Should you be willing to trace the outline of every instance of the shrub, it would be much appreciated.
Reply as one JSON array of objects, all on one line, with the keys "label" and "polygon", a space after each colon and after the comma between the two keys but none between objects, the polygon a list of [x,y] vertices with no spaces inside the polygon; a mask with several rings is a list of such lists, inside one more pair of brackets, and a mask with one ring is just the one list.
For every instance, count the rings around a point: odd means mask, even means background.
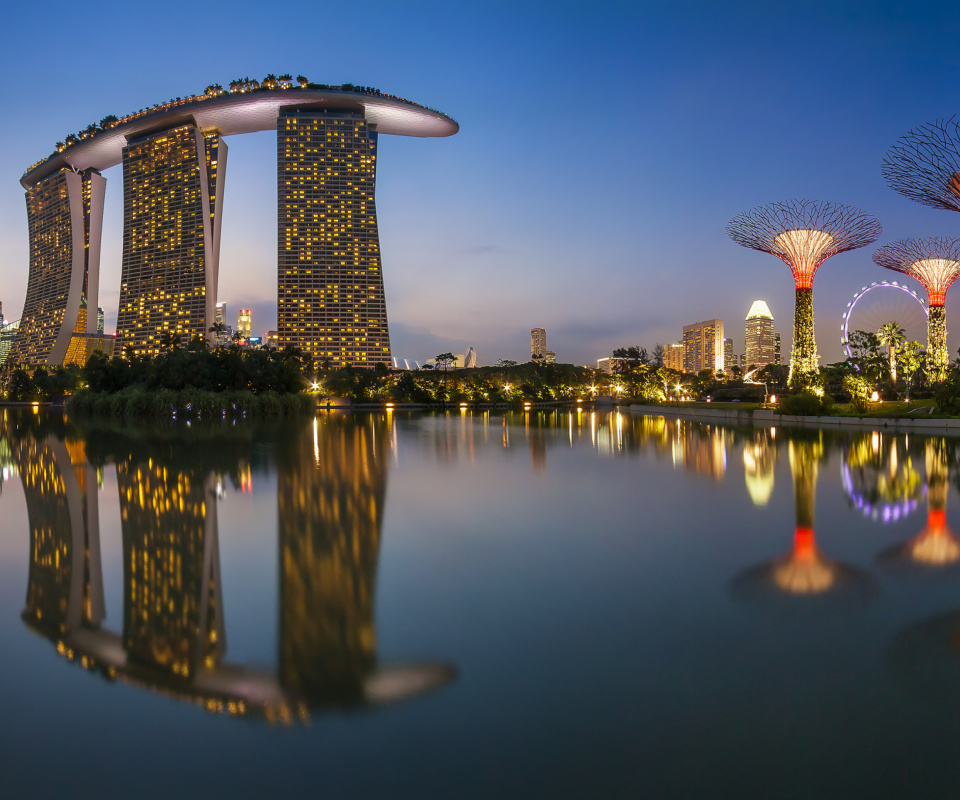
[{"label": "shrub", "polygon": [[[800,415],[817,415],[823,413],[826,404],[824,402],[829,396],[820,397],[812,392],[803,391],[797,394],[789,395],[780,400],[778,407],[781,414]],[[833,399],[829,397],[831,408],[833,404]]]}]

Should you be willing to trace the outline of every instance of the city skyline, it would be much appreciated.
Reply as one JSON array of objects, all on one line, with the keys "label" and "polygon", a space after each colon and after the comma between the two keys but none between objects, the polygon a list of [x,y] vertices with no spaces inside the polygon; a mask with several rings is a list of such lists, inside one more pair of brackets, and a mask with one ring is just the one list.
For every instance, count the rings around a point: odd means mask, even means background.
[{"label": "city skyline", "polygon": [[[863,208],[884,223],[882,243],[915,236],[951,236],[957,223],[953,215],[920,207],[888,189],[881,176],[882,156],[897,138],[916,126],[958,112],[950,91],[958,70],[949,44],[960,28],[960,12],[943,2],[907,9],[879,2],[866,12],[844,4],[815,3],[798,10],[744,2],[722,7],[695,2],[695,15],[662,3],[609,4],[598,10],[524,3],[508,9],[475,5],[380,9],[364,25],[372,55],[359,64],[349,41],[333,39],[323,53],[291,62],[281,31],[284,19],[260,19],[255,40],[243,13],[222,21],[214,10],[198,10],[195,30],[183,32],[182,46],[201,48],[217,69],[158,60],[170,44],[163,32],[115,14],[102,33],[146,56],[120,71],[114,50],[99,47],[89,54],[94,82],[68,69],[66,52],[37,61],[13,32],[34,29],[63,5],[12,10],[2,64],[32,63],[31,78],[4,88],[7,107],[28,124],[10,127],[0,159],[0,289],[7,319],[20,319],[26,286],[26,224],[19,175],[68,133],[106,115],[133,112],[147,100],[200,91],[208,81],[287,68],[326,82],[368,84],[409,96],[451,113],[469,133],[441,142],[381,139],[377,197],[393,352],[421,356],[475,346],[487,362],[524,356],[528,323],[543,324],[563,362],[591,363],[617,346],[674,342],[678,321],[709,318],[740,319],[753,297],[765,297],[791,341],[789,279],[768,269],[761,254],[742,253],[722,236],[725,221],[748,208],[786,196],[828,197]],[[254,309],[258,333],[275,328],[276,281],[263,269],[276,255],[275,175],[264,153],[272,150],[269,133],[229,138],[231,166],[224,207],[219,301]],[[880,277],[868,249],[839,259],[819,280],[816,307],[817,343],[825,364],[842,358],[838,330],[843,309],[859,287]],[[622,111],[618,128],[627,143],[617,160],[614,186],[584,158],[570,159],[568,153],[583,152],[583,127],[569,115],[567,98],[576,91]],[[121,199],[109,190],[105,208],[101,286],[119,283]],[[506,116],[505,87],[522,86],[524,113]],[[119,297],[101,289],[107,332],[114,330]],[[324,25],[334,29],[351,25],[347,10],[325,10]],[[41,101],[38,85],[60,87],[55,114]],[[224,34],[212,42],[202,32],[215,21]],[[302,22],[319,21],[319,11],[304,8]],[[120,178],[115,167],[104,174],[115,188]],[[413,56],[404,34],[423,44]],[[960,340],[952,332],[947,347],[953,355]],[[707,188],[691,202],[689,185]],[[791,103],[770,102],[787,92]]]}]

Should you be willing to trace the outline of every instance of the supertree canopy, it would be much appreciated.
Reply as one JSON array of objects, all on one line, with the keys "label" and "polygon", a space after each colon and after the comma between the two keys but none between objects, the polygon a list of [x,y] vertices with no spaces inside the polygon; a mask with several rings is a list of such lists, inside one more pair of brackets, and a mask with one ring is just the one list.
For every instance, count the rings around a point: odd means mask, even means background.
[{"label": "supertree canopy", "polygon": [[815,345],[812,294],[812,283],[817,270],[825,260],[834,255],[870,244],[879,237],[883,229],[877,219],[853,207],[834,203],[803,200],[791,200],[756,207],[733,218],[727,225],[727,233],[737,244],[777,256],[789,266],[794,277],[796,293],[794,334],[791,358],[790,381],[791,386],[808,386],[817,375],[819,359]]},{"label": "supertree canopy", "polygon": [[917,202],[936,208],[960,212],[960,124],[952,117],[915,128],[899,139],[890,149],[884,159],[882,171],[887,184],[896,191]]},{"label": "supertree canopy", "polygon": [[924,238],[902,240],[882,246],[874,252],[873,259],[879,266],[905,274],[919,281],[927,291],[929,299],[928,334],[926,367],[928,380],[935,382],[943,380],[946,376],[949,366],[945,305],[945,296],[950,285],[960,277],[960,239],[952,238],[924,237]]}]

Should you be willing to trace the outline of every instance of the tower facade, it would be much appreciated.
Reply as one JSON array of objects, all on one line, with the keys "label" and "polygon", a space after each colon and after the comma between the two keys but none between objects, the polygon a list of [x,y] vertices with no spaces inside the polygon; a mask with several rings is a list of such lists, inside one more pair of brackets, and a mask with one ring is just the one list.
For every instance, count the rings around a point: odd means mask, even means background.
[{"label": "tower facade", "polygon": [[296,346],[317,360],[329,359],[335,367],[351,364],[359,366],[392,365],[375,203],[377,131],[360,113],[309,109],[282,109],[277,124],[278,170],[278,325],[279,347]]},{"label": "tower facade", "polygon": [[533,328],[531,331],[531,361],[535,358],[546,358],[546,331],[542,328]]},{"label": "tower facade", "polygon": [[105,179],[95,170],[78,173],[64,169],[28,188],[26,198],[30,243],[30,261],[27,293],[19,329],[11,351],[11,359],[18,364],[63,364],[74,335],[96,334],[95,319],[88,319],[85,311],[88,301],[95,306],[98,298],[100,249]]},{"label": "tower facade", "polygon": [[746,366],[761,366],[778,363],[776,334],[774,330],[774,318],[765,301],[761,300],[755,300],[752,305],[745,319],[746,359]]},{"label": "tower facade", "polygon": [[681,372],[684,372],[684,347],[683,343],[670,343],[664,347],[663,367]]},{"label": "tower facade", "polygon": [[194,337],[212,338],[207,329],[213,324],[218,276],[220,228],[227,148],[216,131],[205,135],[194,125],[185,125],[133,140],[123,150],[124,221],[120,300],[117,325],[117,346],[121,352],[130,348],[137,356],[154,356],[161,352],[161,340],[171,334],[185,344]]},{"label": "tower facade", "polygon": [[237,331],[245,338],[249,338],[252,334],[252,310],[248,309],[240,309],[238,314]]},{"label": "tower facade", "polygon": [[713,319],[683,326],[684,364],[683,372],[694,374],[704,369],[708,369],[715,373],[724,369],[724,321],[719,319]]}]

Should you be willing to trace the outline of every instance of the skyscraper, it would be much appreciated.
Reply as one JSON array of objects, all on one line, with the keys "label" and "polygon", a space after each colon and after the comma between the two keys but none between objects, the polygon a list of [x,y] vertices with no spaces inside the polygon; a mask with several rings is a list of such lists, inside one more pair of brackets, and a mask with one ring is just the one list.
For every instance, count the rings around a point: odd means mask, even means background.
[{"label": "skyscraper", "polygon": [[277,124],[278,172],[278,316],[279,346],[295,345],[316,359],[330,359],[334,366],[392,364],[375,204],[377,126],[365,120],[362,113],[293,108],[282,110]]},{"label": "skyscraper", "polygon": [[665,368],[672,369],[682,372],[684,371],[684,347],[683,343],[672,343],[665,346],[663,360],[663,365]]},{"label": "skyscraper", "polygon": [[684,372],[695,374],[704,369],[708,369],[713,373],[724,370],[724,325],[723,320],[713,319],[688,325],[683,327],[684,362]]},{"label": "skyscraper", "polygon": [[761,300],[755,300],[752,305],[745,319],[746,362],[747,366],[763,366],[768,364],[779,363],[776,359],[776,335],[774,331],[774,319],[765,301]]},{"label": "skyscraper", "polygon": [[738,366],[738,361],[734,353],[732,338],[725,337],[723,341],[723,347],[724,367],[725,371],[729,374],[734,366]]},{"label": "skyscraper", "polygon": [[533,328],[531,331],[531,361],[535,358],[546,358],[546,331],[542,328]]},{"label": "skyscraper", "polygon": [[11,351],[12,362],[20,364],[62,364],[74,335],[95,334],[95,320],[88,318],[85,312],[87,301],[95,305],[98,299],[100,247],[105,180],[95,169],[79,173],[64,168],[29,188],[26,197],[30,243],[28,288],[19,329]]},{"label": "skyscraper", "polygon": [[132,140],[123,149],[124,221],[120,299],[117,326],[117,348],[131,348],[136,355],[151,356],[161,352],[161,340],[172,335],[185,345],[193,337],[212,338],[207,329],[212,325],[217,292],[221,213],[227,149],[218,132],[203,133],[192,124],[188,124]]},{"label": "skyscraper", "polygon": [[238,315],[237,330],[243,338],[249,338],[252,334],[252,311],[249,309],[240,309]]}]

